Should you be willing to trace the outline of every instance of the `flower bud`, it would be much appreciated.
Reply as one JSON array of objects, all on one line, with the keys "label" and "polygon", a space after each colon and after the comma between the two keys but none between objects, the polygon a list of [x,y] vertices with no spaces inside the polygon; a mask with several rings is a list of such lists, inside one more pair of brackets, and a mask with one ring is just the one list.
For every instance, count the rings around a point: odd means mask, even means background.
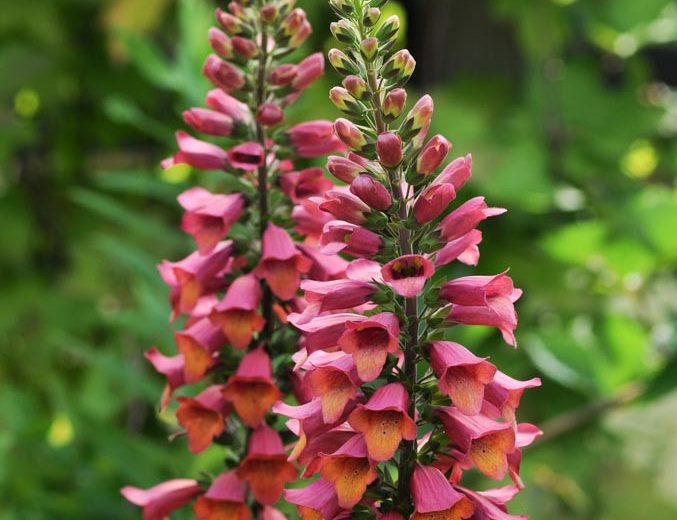
[{"label": "flower bud", "polygon": [[256,121],[265,126],[273,126],[278,124],[284,120],[284,113],[280,107],[275,103],[271,102],[268,102],[261,105],[257,110]]},{"label": "flower bud", "polygon": [[356,99],[361,101],[370,99],[371,95],[366,82],[358,76],[352,75],[345,78],[342,83],[345,89]]},{"label": "flower bud", "polygon": [[393,55],[384,65],[381,71],[383,77],[401,85],[408,80],[412,75],[416,67],[416,62],[407,49],[402,49]]},{"label": "flower bud", "polygon": [[258,54],[258,48],[254,41],[240,36],[234,36],[231,41],[232,47],[236,54],[245,60],[250,60]]},{"label": "flower bud", "polygon": [[237,1],[231,1],[228,5],[228,10],[235,16],[243,20],[246,16],[246,13],[244,9],[250,2],[248,1],[239,0]]},{"label": "flower bud", "polygon": [[339,156],[329,156],[327,164],[327,168],[332,175],[343,182],[350,184],[360,173],[364,172],[364,168],[359,164],[347,158]]},{"label": "flower bud", "polygon": [[338,118],[335,123],[334,126],[336,134],[346,146],[353,150],[358,151],[362,150],[368,143],[365,135],[360,128],[350,121],[343,118]]},{"label": "flower bud", "polygon": [[312,32],[312,28],[309,22],[305,20],[299,29],[291,38],[288,43],[289,47],[294,48],[298,47],[309,37]]},{"label": "flower bud", "polygon": [[279,11],[280,16],[286,16],[294,7],[296,3],[296,0],[279,0],[277,3]]},{"label": "flower bud", "polygon": [[417,160],[417,170],[419,174],[426,175],[433,173],[445,159],[450,149],[450,144],[444,136],[436,135],[428,142],[421,152]]},{"label": "flower bud", "polygon": [[395,167],[399,165],[402,160],[403,154],[401,138],[397,134],[390,132],[386,132],[378,135],[376,146],[378,156],[381,163],[387,167]]},{"label": "flower bud", "polygon": [[299,91],[305,89],[324,73],[324,56],[320,53],[315,53],[306,58],[298,64],[295,77],[292,82],[292,87],[295,91]]},{"label": "flower bud", "polygon": [[282,64],[272,70],[269,76],[269,80],[272,85],[280,87],[285,86],[291,83],[295,78],[297,74],[297,66],[293,64]]},{"label": "flower bud", "polygon": [[331,49],[328,54],[329,62],[340,74],[347,75],[355,75],[359,74],[359,68],[345,53],[338,49]]},{"label": "flower bud", "polygon": [[216,13],[216,19],[230,36],[235,35],[251,36],[254,32],[251,26],[250,26],[237,17],[220,9],[217,8]]},{"label": "flower bud", "polygon": [[261,18],[264,23],[268,25],[272,24],[277,18],[279,12],[278,8],[273,2],[262,7],[260,13]]},{"label": "flower bud", "polygon": [[407,115],[405,120],[400,129],[400,133],[405,140],[409,139],[420,132],[422,130],[428,127],[432,118],[434,106],[432,98],[430,95],[425,95],[418,101]]},{"label": "flower bud", "polygon": [[385,186],[368,175],[361,174],[351,184],[350,191],[359,198],[366,204],[372,208],[380,211],[384,211],[390,207],[392,203],[391,195]]},{"label": "flower bud", "polygon": [[243,73],[237,68],[228,62],[223,61],[215,55],[209,55],[202,69],[204,74],[214,85],[223,89],[227,92],[231,92],[241,89],[245,84],[245,79]]},{"label": "flower bud", "polygon": [[222,31],[218,28],[212,27],[209,31],[209,38],[210,44],[215,53],[222,58],[227,59],[233,59],[233,50],[230,38]]},{"label": "flower bud", "polygon": [[335,106],[341,111],[352,114],[359,114],[365,111],[365,107],[355,100],[345,88],[341,87],[335,87],[330,90],[330,99]]},{"label": "flower bud", "polygon": [[400,20],[395,14],[386,19],[376,32],[375,36],[381,43],[381,45],[388,46],[395,42],[400,28]]},{"label": "flower bud", "polygon": [[354,10],[354,6],[352,0],[330,0],[330,6],[339,16],[351,14]]},{"label": "flower bud", "polygon": [[372,62],[376,58],[378,51],[378,39],[371,37],[365,39],[361,42],[360,49],[363,56],[368,62]]},{"label": "flower bud", "polygon": [[211,135],[224,136],[229,136],[232,134],[234,127],[233,119],[229,116],[219,112],[201,108],[194,108],[183,113],[183,118],[186,123],[199,132]]},{"label": "flower bud", "polygon": [[392,122],[400,116],[406,105],[407,97],[407,93],[405,89],[401,88],[396,88],[386,95],[383,105],[383,110],[385,118],[387,122]]},{"label": "flower bud", "polygon": [[381,14],[381,10],[376,7],[372,7],[367,10],[363,19],[363,24],[367,27],[373,27],[379,21]]},{"label": "flower bud", "polygon": [[330,25],[330,30],[332,34],[339,42],[347,44],[353,44],[357,40],[357,36],[353,28],[349,22],[345,19],[341,19],[336,22],[332,22]]}]

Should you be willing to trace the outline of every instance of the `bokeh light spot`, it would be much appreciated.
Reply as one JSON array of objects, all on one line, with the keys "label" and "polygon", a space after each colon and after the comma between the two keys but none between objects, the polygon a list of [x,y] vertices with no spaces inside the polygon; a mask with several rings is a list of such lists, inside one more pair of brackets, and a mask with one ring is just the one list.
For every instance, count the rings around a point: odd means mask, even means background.
[{"label": "bokeh light spot", "polygon": [[47,437],[48,444],[52,447],[59,448],[66,446],[72,442],[74,437],[74,431],[72,423],[66,414],[59,413],[54,418],[48,432]]},{"label": "bokeh light spot", "polygon": [[14,99],[14,104],[15,112],[21,117],[28,119],[33,118],[39,110],[40,106],[40,98],[38,92],[31,88],[23,88],[19,90]]},{"label": "bokeh light spot", "polygon": [[621,160],[621,169],[626,175],[632,178],[641,179],[649,177],[655,170],[658,164],[659,158],[658,152],[652,144],[646,140],[636,140],[630,147],[628,151]]}]

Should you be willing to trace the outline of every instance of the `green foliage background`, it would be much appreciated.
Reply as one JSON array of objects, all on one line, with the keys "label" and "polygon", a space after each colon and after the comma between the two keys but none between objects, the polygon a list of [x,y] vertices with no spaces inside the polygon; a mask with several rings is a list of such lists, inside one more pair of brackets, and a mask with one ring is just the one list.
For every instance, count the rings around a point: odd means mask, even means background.
[{"label": "green foliage background", "polygon": [[[453,330],[453,335],[518,378],[541,374],[545,385],[525,397],[521,417],[544,426],[547,436],[525,456],[523,475],[528,487],[514,506],[534,519],[571,520],[673,519],[677,516],[674,482],[677,477],[677,274],[677,91],[659,80],[652,52],[677,53],[677,7],[668,0],[485,0],[490,20],[510,33],[520,52],[518,82],[489,71],[457,70],[450,80],[430,86],[436,100],[435,129],[455,141],[454,155],[473,152],[476,168],[470,190],[511,211],[485,227],[481,272],[497,272],[508,267],[526,295],[521,304],[520,349],[509,352],[492,331]],[[176,429],[172,413],[155,413],[162,384],[141,357],[150,344],[171,351],[166,292],[153,266],[164,257],[178,258],[192,247],[178,231],[177,193],[203,176],[182,168],[162,173],[156,163],[171,152],[182,109],[199,103],[208,86],[198,72],[208,49],[206,34],[214,4],[205,0],[22,0],[0,0],[0,220],[3,232],[0,257],[0,520],[138,518],[138,512],[121,500],[117,489],[127,483],[144,486],[175,476],[197,476],[202,469],[217,471],[224,452],[215,447],[199,458],[189,456],[183,442],[165,440]],[[295,106],[291,118],[336,116],[325,95],[336,79],[331,73]],[[327,49],[329,14],[324,1],[302,1],[316,27],[307,50]],[[410,37],[427,28],[409,24]],[[434,0],[418,2],[434,10]]]}]

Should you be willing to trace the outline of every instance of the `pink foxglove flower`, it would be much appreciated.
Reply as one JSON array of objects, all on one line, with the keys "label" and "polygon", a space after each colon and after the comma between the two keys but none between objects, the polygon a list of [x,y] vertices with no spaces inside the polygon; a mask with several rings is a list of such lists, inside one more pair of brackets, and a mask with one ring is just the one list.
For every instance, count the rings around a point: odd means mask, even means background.
[{"label": "pink foxglove flower", "polygon": [[441,518],[459,520],[471,518],[475,508],[473,502],[459,492],[455,490],[441,471],[434,467],[417,463],[414,469],[411,482],[411,491],[415,509],[412,519],[423,520],[427,518]]},{"label": "pink foxglove flower", "polygon": [[177,398],[180,404],[176,414],[178,422],[185,428],[189,440],[188,445],[191,453],[199,453],[205,450],[211,445],[213,438],[221,434],[224,429],[225,417],[231,412],[231,408],[223,397],[221,387],[217,385],[212,385],[199,394],[195,398],[183,397]]},{"label": "pink foxglove flower", "polygon": [[188,479],[175,479],[157,485],[149,489],[145,490],[129,486],[122,488],[121,493],[128,501],[143,508],[143,516],[144,520],[164,520],[169,514],[185,505],[202,492],[202,491],[197,481]]},{"label": "pink foxglove flower", "polygon": [[248,520],[252,518],[251,512],[245,501],[246,499],[246,484],[239,479],[234,471],[228,471],[215,478],[205,494],[198,498],[193,508],[194,513],[199,520],[215,520],[221,518],[227,518],[235,520]]},{"label": "pink foxglove flower", "polygon": [[433,263],[422,255],[407,255],[395,259],[384,265],[382,271],[383,280],[392,287],[395,292],[400,295],[409,298],[419,295],[422,291],[427,280],[433,275],[435,271]]}]

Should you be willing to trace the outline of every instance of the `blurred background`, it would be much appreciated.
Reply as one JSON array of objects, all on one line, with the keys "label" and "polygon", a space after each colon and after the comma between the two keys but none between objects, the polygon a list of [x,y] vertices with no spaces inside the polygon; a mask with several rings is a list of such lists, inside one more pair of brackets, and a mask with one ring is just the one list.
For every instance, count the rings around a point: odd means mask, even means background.
[{"label": "blurred background", "polygon": [[[413,0],[389,5],[407,21],[407,42],[419,63],[413,90],[436,95],[435,129],[454,142],[454,156],[473,152],[476,172],[465,197],[480,194],[511,212],[486,224],[480,272],[488,274],[507,268],[526,295],[520,304],[519,350],[508,350],[492,330],[462,331],[459,339],[516,377],[542,376],[544,385],[525,397],[520,418],[541,424],[547,434],[525,457],[522,474],[529,488],[515,501],[514,511],[528,512],[533,520],[677,519],[677,109],[677,4],[668,0]],[[202,177],[182,166],[162,173],[157,164],[174,149],[173,134],[184,108],[200,105],[208,86],[200,74],[215,2],[204,0],[0,0],[0,223],[0,520],[138,518],[138,512],[119,497],[118,488],[126,483],[144,487],[176,476],[195,477],[204,469],[218,469],[223,454],[216,447],[197,458],[189,455],[183,442],[168,443],[167,436],[176,429],[172,412],[156,413],[162,383],[141,357],[151,344],[171,353],[167,292],[154,267],[162,258],[181,258],[192,246],[178,230],[177,194]],[[337,117],[326,92],[338,80],[331,72],[294,107],[291,116]],[[327,2],[300,0],[316,29],[305,50],[329,49]]]}]

